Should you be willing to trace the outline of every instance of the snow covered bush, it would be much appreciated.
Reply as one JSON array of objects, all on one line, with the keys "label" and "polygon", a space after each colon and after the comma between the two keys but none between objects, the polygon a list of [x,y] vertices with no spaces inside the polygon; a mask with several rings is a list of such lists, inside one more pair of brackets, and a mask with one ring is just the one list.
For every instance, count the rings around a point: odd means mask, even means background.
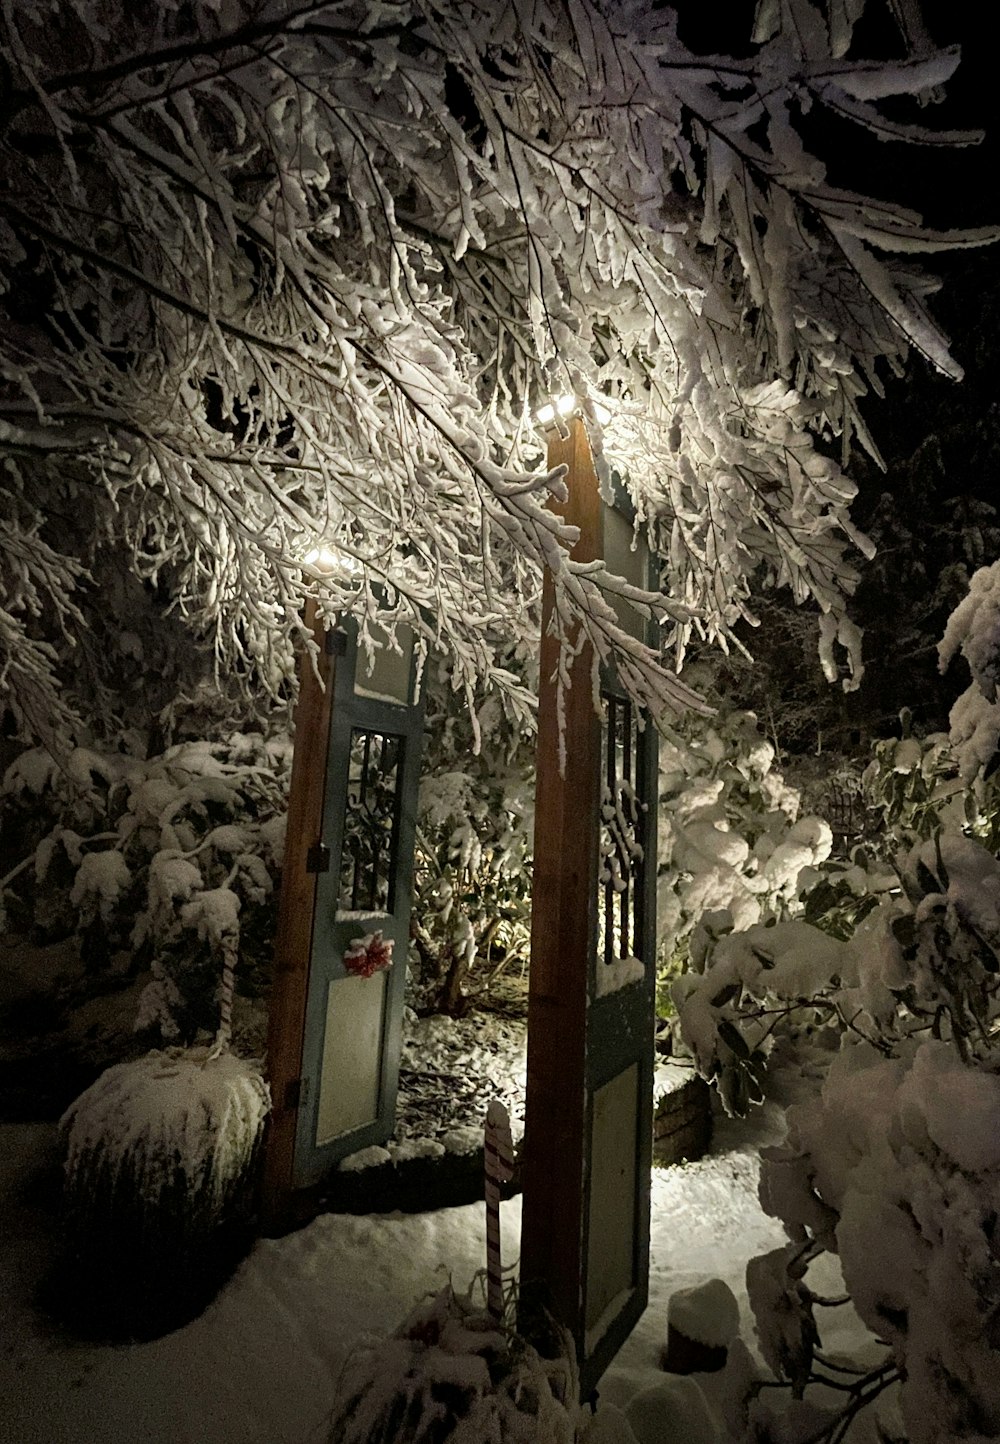
[{"label": "snow covered bush", "polygon": [[[722,934],[703,927],[697,952],[704,971],[683,977],[676,989],[682,1026],[703,1072],[715,1078],[726,1106],[740,1112],[756,1096],[777,1021],[791,1015],[810,1019],[825,1032],[821,1091],[789,1109],[786,1141],[764,1152],[760,1192],[764,1208],[784,1223],[790,1242],[748,1267],[748,1287],[770,1380],[750,1375],[742,1380],[742,1437],[788,1444],[840,1440],[853,1415],[895,1385],[905,1433],[911,1444],[995,1438],[1000,1428],[995,1310],[1000,1274],[995,1242],[1000,1154],[996,1122],[1000,1083],[1000,864],[983,846],[959,833],[939,833],[915,844],[900,862],[899,886],[843,941],[798,920]],[[826,1309],[851,1306],[872,1335],[871,1346],[850,1361],[823,1348]],[[810,1270],[826,1254],[836,1258],[845,1290],[821,1285]],[[787,1385],[803,1406],[779,1415],[768,1403],[777,1380]]]},{"label": "snow covered bush", "polygon": [[250,1241],[255,1183],[254,1166],[269,1105],[269,1093],[258,1068],[222,1050],[174,1048],[111,1067],[69,1107],[60,1123],[65,1149],[64,1196],[69,1276],[63,1278],[78,1323],[118,1332],[155,1334],[184,1320],[204,1304]]},{"label": "snow covered bush", "polygon": [[957,828],[984,841],[992,849],[1000,847],[1000,784],[996,765],[1000,747],[1000,709],[995,692],[1000,669],[1000,562],[975,570],[966,596],[951,614],[937,650],[942,673],[961,655],[972,671],[972,684],[960,695],[951,710],[949,733],[914,734],[910,708],[900,710],[900,736],[876,740],[864,765],[846,758],[832,773],[825,767],[821,781],[803,787],[803,797],[825,817],[832,796],[851,801],[868,856],[887,862],[899,847],[930,836],[940,827]]},{"label": "snow covered bush", "polygon": [[818,817],[799,817],[799,795],[774,768],[774,747],[762,735],[753,713],[719,711],[711,726],[700,721],[672,728],[670,738],[661,739],[659,777],[660,815],[657,882],[660,1013],[672,1011],[668,987],[688,963],[691,937],[703,914],[729,913],[730,925],[739,930],[769,919],[791,916],[802,910],[800,877],[828,857],[832,838],[828,825]]},{"label": "snow covered bush", "polygon": [[148,760],[90,748],[74,748],[60,766],[42,748],[24,752],[8,769],[0,786],[0,818],[26,854],[5,882],[7,908],[13,927],[32,928],[43,940],[78,933],[84,960],[97,969],[120,949],[131,953],[134,970],[149,968],[153,977],[141,1000],[136,1027],[155,1029],[165,1041],[192,1041],[200,1029],[214,1030],[220,963],[240,957],[239,985],[244,992],[260,993],[269,977],[277,882],[283,847],[284,811],[291,746],[285,737],[266,739],[258,733],[231,733],[216,741],[185,741]]},{"label": "snow covered bush", "polygon": [[997,693],[997,684],[1000,677],[1000,561],[974,572],[967,596],[952,614],[938,650],[941,671],[960,653],[972,672],[972,682],[954,704],[949,719],[951,742],[956,754],[960,776],[969,782],[980,782],[996,769],[996,760],[1000,747],[1000,704]]},{"label": "snow covered bush", "polygon": [[[416,1005],[456,1014],[487,989],[498,973],[512,964],[527,965],[530,939],[530,901],[534,784],[534,737],[529,729],[513,724],[495,695],[487,697],[471,715],[452,685],[452,669],[438,664],[428,677],[424,759],[419,796],[412,929]],[[530,667],[525,656],[505,656],[505,664],[526,673]]]},{"label": "snow covered bush", "polygon": [[916,845],[901,863],[898,878],[883,877],[882,901],[864,917],[847,941],[800,919],[733,930],[728,913],[704,917],[692,940],[692,968],[673,985],[682,1034],[704,1076],[718,1081],[721,1098],[731,1112],[741,1113],[760,1097],[759,1082],[777,1027],[790,1018],[825,1031],[828,1045],[852,1038],[877,1039],[890,1051],[896,1040],[929,1028],[965,1053],[970,1036],[985,1027],[993,997],[994,947],[1000,948],[1000,923],[994,917],[998,864],[980,844],[959,834],[940,834]]},{"label": "snow covered bush", "polygon": [[267,1089],[257,1068],[227,1053],[216,1054],[208,1049],[153,1051],[141,1059],[112,1067],[68,1108],[60,1123],[65,1138],[67,1186],[83,1200],[96,1185],[98,1173],[106,1173],[110,1191],[118,1190],[125,1169],[133,1170],[143,1204],[155,1212],[179,1175],[186,1193],[203,1195],[207,1209],[217,1211],[250,1162],[268,1109]]},{"label": "snow covered bush", "polygon": [[947,735],[935,732],[921,739],[910,735],[908,713],[901,716],[903,737],[881,739],[872,745],[870,761],[862,769],[845,761],[833,774],[832,793],[850,798],[852,814],[860,821],[863,840],[840,852],[801,876],[804,920],[841,939],[851,938],[859,925],[884,897],[901,887],[894,863],[898,854],[942,831],[960,830],[994,849],[1000,824],[1000,801],[993,786],[977,791],[960,779]]},{"label": "snow covered bush", "polygon": [[971,807],[970,788],[960,774],[954,752],[947,734],[933,733],[921,738],[911,735],[908,714],[904,711],[901,718],[902,737],[882,739],[873,744],[872,756],[861,775],[862,796],[874,825],[872,841],[885,857],[902,844],[930,836],[941,827],[971,827],[978,822],[976,810]]},{"label": "snow covered bush", "polygon": [[914,736],[908,708],[900,713],[901,737],[880,739],[873,745],[871,758],[856,780],[858,799],[866,815],[865,840],[846,865],[838,858],[821,867],[819,877],[804,879],[808,887],[805,918],[838,935],[846,937],[892,884],[890,875],[894,854],[942,831],[958,831],[981,842],[991,852],[1000,851],[1000,773],[997,768],[1000,708],[995,699],[995,673],[1000,665],[1000,632],[997,627],[1000,563],[975,572],[968,595],[951,615],[938,651],[943,671],[960,652],[973,670],[973,683],[952,706],[950,732]]},{"label": "snow covered bush", "polygon": [[[834,776],[834,787],[849,787],[863,822],[864,841],[853,848],[849,861],[837,856],[819,867],[818,874],[804,874],[805,918],[840,937],[850,937],[858,923],[894,885],[892,874],[895,854],[942,831],[958,831],[981,842],[990,852],[1000,852],[1000,774],[996,767],[996,740],[1000,733],[1000,711],[975,681],[952,707],[952,732],[917,736],[912,733],[909,708],[900,713],[901,737],[877,740],[862,771],[845,763]],[[970,656],[988,670],[983,685],[990,687],[990,648],[995,624],[994,567],[976,572],[969,595],[953,614],[939,648],[943,670],[968,640]]]},{"label": "snow covered bush", "polygon": [[416,1308],[390,1339],[356,1351],[347,1361],[339,1388],[328,1444],[573,1444],[580,1419],[577,1376],[571,1349],[546,1359],[515,1333],[495,1321],[467,1296],[458,1296],[450,1286]]},{"label": "snow covered bush", "polygon": [[[997,1198],[1000,1187],[1000,1055],[963,1060],[957,1048],[935,1038],[912,1036],[890,1057],[867,1043],[848,1047],[835,1058],[818,1097],[789,1109],[787,1141],[764,1151],[760,1196],[764,1209],[783,1220],[791,1240],[784,1248],[750,1262],[747,1279],[764,1357],[773,1374],[800,1392],[829,1380],[855,1388],[848,1407],[868,1403],[896,1383],[908,1444],[994,1439],[1000,1435],[1000,1378],[996,1312],[1000,1267],[996,1252]],[[848,1306],[818,1297],[808,1266],[824,1252],[837,1256],[848,1300],[872,1335],[872,1345],[851,1379],[841,1359],[831,1359],[822,1346],[826,1309]],[[759,1405],[750,1406],[751,1438],[836,1439],[845,1410],[826,1401],[830,1425],[825,1433],[769,1433]]]}]

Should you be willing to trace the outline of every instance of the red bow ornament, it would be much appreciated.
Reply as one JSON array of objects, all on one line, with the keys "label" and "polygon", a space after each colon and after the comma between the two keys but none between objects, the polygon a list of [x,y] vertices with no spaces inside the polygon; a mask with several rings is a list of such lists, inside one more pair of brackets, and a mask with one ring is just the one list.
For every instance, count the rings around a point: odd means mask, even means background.
[{"label": "red bow ornament", "polygon": [[344,966],[349,973],[366,978],[371,977],[374,973],[388,969],[392,964],[393,940],[385,940],[380,930],[352,940],[343,956]]}]

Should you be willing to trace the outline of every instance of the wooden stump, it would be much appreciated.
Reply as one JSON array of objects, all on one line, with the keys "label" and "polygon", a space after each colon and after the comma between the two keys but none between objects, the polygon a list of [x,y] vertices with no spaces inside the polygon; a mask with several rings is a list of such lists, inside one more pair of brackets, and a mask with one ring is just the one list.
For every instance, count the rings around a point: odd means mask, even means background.
[{"label": "wooden stump", "polygon": [[668,1339],[661,1360],[662,1367],[669,1372],[683,1375],[699,1372],[715,1372],[721,1370],[727,1361],[729,1346],[739,1333],[740,1320],[738,1303],[733,1293],[721,1279],[711,1279],[702,1284],[677,1291],[671,1296],[668,1307]]}]

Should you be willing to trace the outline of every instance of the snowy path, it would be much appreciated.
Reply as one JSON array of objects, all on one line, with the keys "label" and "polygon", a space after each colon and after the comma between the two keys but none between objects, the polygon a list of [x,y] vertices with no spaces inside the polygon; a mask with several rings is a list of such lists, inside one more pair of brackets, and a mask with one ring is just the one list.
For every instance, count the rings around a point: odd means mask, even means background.
[{"label": "snowy path", "polygon": [[[52,1334],[30,1305],[31,1291],[51,1252],[51,1243],[24,1190],[53,1140],[49,1125],[7,1125],[0,1129],[0,1262],[4,1284],[0,1315],[0,1439],[11,1444],[319,1444],[340,1364],[364,1329],[392,1329],[419,1295],[444,1283],[450,1270],[456,1286],[464,1286],[483,1262],[483,1208],[478,1205],[423,1214],[358,1217],[327,1215],[288,1239],[261,1242],[209,1309],[190,1325],[156,1342],[123,1348],[72,1344]],[[756,1202],[756,1161],[744,1145],[696,1164],[654,1172],[651,1301],[645,1316],[600,1386],[602,1398],[621,1405],[639,1388],[664,1377],[656,1363],[666,1337],[666,1300],[674,1289],[713,1276],[723,1277],[739,1296],[746,1317],[743,1271],[748,1256],[781,1242],[778,1227],[762,1215]],[[506,1259],[515,1259],[521,1207],[516,1199],[502,1208]]]}]

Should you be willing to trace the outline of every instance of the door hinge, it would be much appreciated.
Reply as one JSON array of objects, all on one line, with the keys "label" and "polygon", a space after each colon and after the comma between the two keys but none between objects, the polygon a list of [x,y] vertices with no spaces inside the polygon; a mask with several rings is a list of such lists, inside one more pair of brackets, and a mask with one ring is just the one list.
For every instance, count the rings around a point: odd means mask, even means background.
[{"label": "door hinge", "polygon": [[324,873],[330,871],[331,861],[331,852],[329,846],[321,840],[308,847],[306,859],[306,872],[312,874]]},{"label": "door hinge", "polygon": [[309,1077],[299,1077],[291,1080],[286,1084],[284,1096],[284,1108],[293,1110],[297,1109],[307,1101],[309,1092]]}]

